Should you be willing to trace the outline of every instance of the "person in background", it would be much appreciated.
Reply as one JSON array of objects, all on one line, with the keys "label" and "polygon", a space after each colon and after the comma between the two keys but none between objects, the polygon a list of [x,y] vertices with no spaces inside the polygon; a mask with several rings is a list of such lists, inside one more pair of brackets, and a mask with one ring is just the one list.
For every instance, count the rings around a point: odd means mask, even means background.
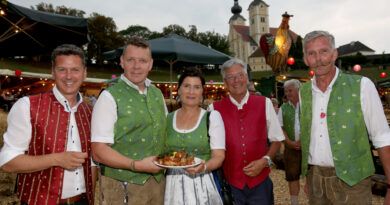
[{"label": "person in background", "polygon": [[165,141],[166,119],[167,110],[161,91],[153,85],[147,77],[152,68],[153,60],[148,42],[138,37],[131,37],[124,49],[120,61],[121,66],[124,70],[117,83],[109,87],[101,93],[93,109],[92,122],[92,151],[94,160],[101,164],[101,184],[100,188],[102,204],[135,204],[140,205],[145,204],[163,204],[164,198],[165,179],[162,168],[155,165],[156,156],[162,153]]},{"label": "person in background", "polygon": [[253,81],[250,81],[248,85],[248,90],[250,94],[254,94],[255,95],[257,91],[256,90],[255,85]]},{"label": "person in background", "polygon": [[167,150],[176,151],[183,150],[196,157],[202,159],[202,162],[197,166],[185,169],[168,169],[166,179],[165,200],[165,204],[169,205],[196,204],[222,205],[222,201],[216,186],[211,172],[221,166],[224,159],[225,151],[225,131],[223,122],[221,116],[218,111],[211,111],[209,117],[207,111],[200,107],[203,101],[203,93],[205,80],[201,72],[198,68],[192,67],[185,69],[181,75],[178,82],[178,94],[182,107],[168,115],[167,140],[166,142]]},{"label": "person in background", "polygon": [[301,85],[300,80],[292,79],[288,80],[284,83],[284,91],[286,98],[287,96],[288,103],[283,103],[279,110],[278,115],[279,121],[281,125],[285,135],[284,148],[284,157],[285,175],[288,182],[290,197],[291,205],[299,205],[298,197],[300,189],[300,185],[299,178],[300,180],[301,158],[300,134],[299,111],[299,90]]},{"label": "person in background", "polygon": [[[236,59],[230,59],[223,64],[221,68],[221,72],[224,83],[229,92],[229,96],[221,100],[210,105],[209,109],[219,111],[224,122],[226,137],[226,146],[225,159],[223,165],[224,176],[231,187],[234,200],[236,205],[253,204],[274,204],[273,191],[273,185],[269,175],[273,157],[278,150],[284,138],[280,125],[270,99],[263,96],[250,95],[247,88],[248,78],[244,63],[240,60]],[[270,142],[270,146],[267,145],[267,138]]]},{"label": "person in background", "polygon": [[277,98],[271,98],[271,101],[273,106],[276,113],[277,115],[279,111],[279,102]]},{"label": "person in background", "polygon": [[96,166],[92,167],[90,137],[90,125],[92,108],[83,101],[79,89],[87,75],[84,53],[81,49],[73,45],[65,44],[54,49],[52,56],[52,75],[55,82],[53,89],[49,92],[22,98],[15,103],[8,116],[8,127],[4,137],[4,145],[0,153],[0,167],[7,172],[18,173],[17,192],[22,205],[48,204],[48,205],[73,203],[82,205],[93,204],[94,198],[94,187],[96,176]]},{"label": "person in background", "polygon": [[[378,151],[387,179],[388,187],[390,187],[390,132],[378,94],[374,84],[368,78],[357,75],[344,74],[335,64],[338,54],[335,44],[334,36],[325,31],[314,31],[307,34],[303,41],[304,61],[307,66],[314,70],[315,74],[312,80],[302,85],[300,92],[300,105],[301,111],[300,120],[302,160],[302,175],[307,177],[307,185],[309,197],[309,203],[313,205],[320,204],[372,204],[371,183],[371,176],[375,170],[370,147],[369,138]],[[390,196],[388,191],[385,198],[385,204],[390,204]]]}]

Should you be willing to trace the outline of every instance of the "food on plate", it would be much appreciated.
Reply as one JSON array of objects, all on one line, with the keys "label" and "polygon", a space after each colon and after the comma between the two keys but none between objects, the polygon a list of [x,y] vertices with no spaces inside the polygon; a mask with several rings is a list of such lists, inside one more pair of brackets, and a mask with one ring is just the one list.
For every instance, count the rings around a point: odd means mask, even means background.
[{"label": "food on plate", "polygon": [[194,157],[193,155],[189,155],[186,151],[172,151],[167,154],[161,155],[159,156],[157,161],[158,163],[159,164],[169,166],[182,166],[191,165],[195,163]]}]

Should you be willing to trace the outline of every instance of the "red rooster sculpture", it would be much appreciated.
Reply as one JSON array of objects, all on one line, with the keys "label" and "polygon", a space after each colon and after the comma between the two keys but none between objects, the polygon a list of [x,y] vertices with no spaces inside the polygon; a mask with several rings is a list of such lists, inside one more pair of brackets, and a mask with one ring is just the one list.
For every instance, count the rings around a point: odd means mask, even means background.
[{"label": "red rooster sculpture", "polygon": [[282,21],[279,27],[275,36],[269,33],[262,35],[260,39],[260,47],[264,54],[266,59],[266,63],[271,67],[275,75],[279,75],[280,73],[284,73],[287,71],[287,67],[286,63],[287,61],[288,55],[292,40],[289,34],[289,19],[294,16],[285,12],[282,16]]}]

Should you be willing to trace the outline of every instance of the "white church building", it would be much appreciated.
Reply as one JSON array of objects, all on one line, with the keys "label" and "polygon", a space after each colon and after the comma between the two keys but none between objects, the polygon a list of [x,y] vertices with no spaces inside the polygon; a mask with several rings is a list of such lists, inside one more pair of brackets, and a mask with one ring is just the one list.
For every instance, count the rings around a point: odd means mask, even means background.
[{"label": "white church building", "polygon": [[[234,0],[234,6],[230,9],[233,14],[229,21],[229,30],[228,39],[230,46],[230,50],[233,56],[243,61],[248,64],[253,71],[267,71],[272,70],[270,66],[266,64],[265,58],[263,53],[260,48],[259,44],[260,38],[263,34],[270,33],[275,35],[278,27],[269,27],[269,21],[268,4],[261,0],[253,0],[250,4],[248,8],[249,14],[249,27],[246,23],[247,20],[241,15],[242,7],[238,4],[238,0]],[[293,42],[296,42],[297,34],[290,30],[289,33],[292,38]]]}]

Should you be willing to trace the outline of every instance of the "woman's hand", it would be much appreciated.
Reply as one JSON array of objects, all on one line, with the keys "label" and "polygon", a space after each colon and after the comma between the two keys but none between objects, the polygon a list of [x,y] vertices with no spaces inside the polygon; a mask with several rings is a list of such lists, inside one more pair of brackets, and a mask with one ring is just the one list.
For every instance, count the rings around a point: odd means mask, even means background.
[{"label": "woman's hand", "polygon": [[205,170],[206,166],[206,162],[204,161],[203,160],[200,164],[194,167],[187,168],[185,169],[188,174],[193,175],[197,174],[198,173],[203,173]]}]

